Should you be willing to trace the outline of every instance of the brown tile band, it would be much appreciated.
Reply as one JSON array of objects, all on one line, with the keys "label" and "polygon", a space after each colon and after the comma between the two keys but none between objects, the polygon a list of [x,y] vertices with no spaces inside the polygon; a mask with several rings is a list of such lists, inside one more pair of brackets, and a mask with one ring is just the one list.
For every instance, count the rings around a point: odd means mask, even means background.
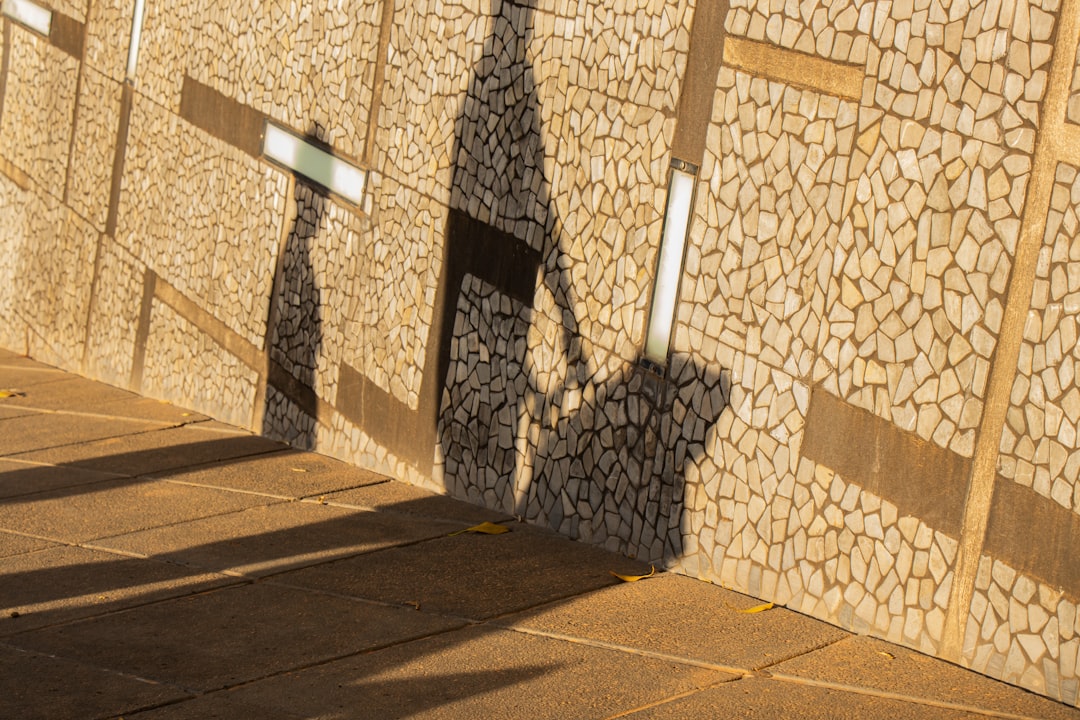
[{"label": "brown tile band", "polygon": [[385,84],[386,61],[393,23],[395,7],[395,2],[384,2],[380,22],[380,28],[375,66],[373,75],[372,98],[368,113],[368,125],[362,157],[362,162],[367,165],[372,165],[375,139],[379,121]]},{"label": "brown tile band", "polygon": [[[265,373],[267,382],[311,417],[326,422],[335,409],[320,399],[312,388],[306,386],[279,364],[273,361],[267,361],[265,352],[233,330],[174,287],[148,269],[147,276],[152,278],[153,297],[167,305],[214,342],[261,376]],[[142,347],[136,346],[135,366],[141,367],[143,360],[138,356],[145,355],[146,338],[144,334]],[[148,333],[149,317],[148,306],[144,298],[144,308]],[[140,316],[140,331],[142,328],[142,316]],[[133,383],[136,376],[133,369]]]},{"label": "brown tile band", "polygon": [[118,219],[118,211],[124,171],[126,151],[129,133],[130,119],[133,103],[133,87],[128,83],[124,83],[121,88],[121,101],[110,188],[109,204],[106,219],[105,233],[115,239]]},{"label": "brown tile band", "polygon": [[186,75],[183,82],[179,115],[198,128],[254,157],[260,157],[266,119],[265,115],[195,80]]},{"label": "brown tile band", "polygon": [[1010,480],[997,476],[983,552],[1017,570],[1058,588],[1077,588],[1080,584],[1080,564],[1075,557],[1080,545],[1080,515]]},{"label": "brown tile band", "polygon": [[357,370],[342,362],[339,371],[338,391],[335,405],[339,413],[361,429],[376,442],[402,460],[415,467],[427,469],[432,464],[433,446],[419,439],[428,436],[420,426],[422,414],[413,410]]},{"label": "brown tile band", "polygon": [[234,331],[217,318],[158,276],[155,282],[155,297],[171,308],[179,315],[194,325],[208,337],[251,369],[259,371],[262,354],[260,349]]},{"label": "brown tile band", "polygon": [[85,39],[85,24],[74,19],[69,16],[53,11],[50,28],[49,43],[78,60],[82,62]]},{"label": "brown tile band", "polygon": [[672,156],[700,167],[704,156],[708,128],[711,122],[712,107],[717,86],[717,76],[722,62],[725,39],[724,23],[729,7],[729,0],[719,0],[714,2],[699,2],[695,7],[686,69],[682,84],[677,112],[677,121],[672,146]]},{"label": "brown tile band", "polygon": [[426,474],[430,474],[441,401],[446,384],[458,297],[466,274],[478,277],[512,298],[532,308],[542,261],[541,254],[515,237],[477,220],[458,210],[451,210],[448,220],[441,272],[437,289],[417,410],[413,411],[369,380],[366,376],[344,363],[340,366],[338,395],[335,404],[338,412],[360,427],[395,455]]},{"label": "brown tile band", "polygon": [[818,386],[812,390],[802,447],[802,455],[835,471],[846,481],[856,484],[896,505],[901,515],[916,517],[934,529],[954,538],[959,536],[971,462],[958,454],[928,442],[869,412],[846,403]]},{"label": "brown tile band", "polygon": [[271,360],[267,367],[267,383],[296,405],[311,418],[324,424],[328,423],[334,408],[320,398],[314,390],[299,380],[276,361]]},{"label": "brown tile band", "polygon": [[764,78],[854,101],[861,100],[865,72],[862,66],[841,63],[768,44],[736,37],[727,37],[723,46],[724,65]]},{"label": "brown tile band", "polygon": [[6,92],[7,79],[9,74],[10,60],[11,34],[11,22],[5,17],[0,18],[0,26],[2,26],[3,42],[2,53],[0,53],[0,122],[3,118],[4,100]]},{"label": "brown tile band", "polygon": [[980,561],[983,555],[995,491],[1001,437],[1010,403],[1027,316],[1031,303],[1039,254],[1043,245],[1057,165],[1065,152],[1061,142],[1070,138],[1064,123],[1080,28],[1080,0],[1063,0],[1057,22],[1057,37],[1044,101],[1040,110],[1042,127],[1037,135],[1033,164],[1022,218],[1021,233],[1013,261],[997,342],[994,350],[982,415],[976,436],[971,480],[964,505],[965,512],[941,648],[941,656],[950,660],[960,660]]},{"label": "brown tile band", "polygon": [[31,185],[31,181],[28,175],[12,163],[4,158],[0,157],[0,172],[11,180],[21,189],[25,191],[30,189]]}]

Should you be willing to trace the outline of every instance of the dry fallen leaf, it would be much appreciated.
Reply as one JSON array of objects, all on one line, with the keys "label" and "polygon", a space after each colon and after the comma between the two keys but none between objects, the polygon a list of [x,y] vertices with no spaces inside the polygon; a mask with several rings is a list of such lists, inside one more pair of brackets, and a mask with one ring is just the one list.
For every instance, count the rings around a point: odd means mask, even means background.
[{"label": "dry fallen leaf", "polygon": [[0,390],[0,398],[20,397],[25,394],[15,390]]},{"label": "dry fallen leaf", "polygon": [[651,565],[649,573],[641,575],[625,575],[617,573],[613,571],[609,571],[613,576],[624,582],[636,582],[643,579],[649,578],[655,575],[655,567]]},{"label": "dry fallen leaf", "polygon": [[509,528],[505,526],[496,524],[489,522],[484,522],[478,525],[448,534],[451,537],[462,534],[471,533],[476,534],[497,535],[509,532]]},{"label": "dry fallen leaf", "polygon": [[891,660],[895,659],[897,657],[896,656],[888,652],[884,651],[877,651],[878,653],[879,654]]},{"label": "dry fallen leaf", "polygon": [[745,614],[753,614],[769,610],[774,607],[774,603],[768,602],[745,609],[738,610],[738,612]]}]

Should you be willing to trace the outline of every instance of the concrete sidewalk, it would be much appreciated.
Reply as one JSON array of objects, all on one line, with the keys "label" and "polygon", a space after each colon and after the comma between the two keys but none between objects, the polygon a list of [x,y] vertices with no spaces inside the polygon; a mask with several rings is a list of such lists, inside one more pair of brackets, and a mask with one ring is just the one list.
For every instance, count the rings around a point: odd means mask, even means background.
[{"label": "concrete sidewalk", "polygon": [[[781,608],[748,613],[759,601],[704,583],[668,574],[624,584],[610,574],[648,572],[637,563],[472,506],[421,491],[312,453],[303,453],[175,407],[140,397],[0,351],[0,389],[17,393],[0,399],[0,718],[172,720],[182,718],[635,718],[949,718],[970,716],[1080,718],[1076,710],[887,643],[856,636]],[[457,532],[484,521],[504,523],[511,532],[489,535]]]}]

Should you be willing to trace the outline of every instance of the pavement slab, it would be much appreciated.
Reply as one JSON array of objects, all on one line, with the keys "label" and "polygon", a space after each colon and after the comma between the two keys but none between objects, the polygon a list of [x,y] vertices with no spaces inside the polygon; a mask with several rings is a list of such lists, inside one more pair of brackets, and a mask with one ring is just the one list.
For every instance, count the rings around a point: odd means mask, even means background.
[{"label": "pavement slab", "polygon": [[786,718],[799,718],[803,720],[866,720],[870,718],[901,718],[905,720],[968,720],[976,716],[969,710],[923,705],[885,697],[861,694],[834,689],[783,682],[757,677],[746,677],[735,682],[726,683],[719,686],[625,716],[627,720],[685,720],[689,718],[738,718],[746,720],[778,720]]},{"label": "pavement slab", "polygon": [[398,518],[368,511],[360,511],[309,503],[285,502],[96,541],[95,545],[204,569],[255,576],[265,576],[376,550],[446,535],[460,526],[421,518]]},{"label": "pavement slab", "polygon": [[62,413],[37,413],[30,415],[0,419],[0,457],[49,449],[72,448],[84,443],[159,429],[163,424],[149,421],[111,418]]},{"label": "pavement slab", "polygon": [[[65,382],[77,378],[69,373],[25,359],[15,363],[8,359],[0,360],[0,389],[17,392],[21,394],[32,388],[48,383]],[[0,404],[14,403],[22,398],[18,397],[0,398]]]},{"label": "pavement slab", "polygon": [[731,680],[733,676],[711,670],[642,657],[579,644],[477,626],[365,654],[239,688],[230,695],[253,706],[280,709],[313,718],[367,717],[388,720],[399,718],[529,718],[533,720],[605,718],[677,695]]},{"label": "pavement slab", "polygon": [[398,482],[383,482],[327,495],[324,499],[330,503],[379,511],[386,511],[440,518],[473,524],[478,524],[485,521],[499,523],[513,520],[512,515],[469,504],[452,498]]},{"label": "pavement slab", "polygon": [[385,482],[386,477],[331,458],[288,448],[248,458],[216,463],[168,473],[169,478],[181,482],[271,494],[294,499],[324,495],[346,488]]},{"label": "pavement slab", "polygon": [[618,582],[609,572],[635,573],[649,570],[637,562],[608,553],[598,548],[579,544],[546,531],[514,523],[510,532],[499,535],[461,534],[330,563],[278,576],[280,582],[390,603],[419,603],[420,609],[475,619],[489,618],[605,587]]},{"label": "pavement slab", "polygon": [[117,478],[116,474],[63,466],[46,465],[8,459],[0,459],[0,500],[40,492],[96,483]]},{"label": "pavement slab", "polygon": [[1035,718],[1077,720],[1080,716],[1079,710],[916,652],[864,636],[853,636],[816,652],[777,665],[770,670],[776,677],[802,679],[841,686],[862,688],[941,703],[946,703]]},{"label": "pavement slab", "polygon": [[55,546],[37,551],[0,559],[0,635],[8,635],[35,628],[113,611],[126,607],[194,593],[237,582],[235,578],[189,570],[175,565],[72,546]]},{"label": "pavement slab", "polygon": [[[280,450],[285,446],[272,440],[249,434],[227,434],[211,430],[205,430],[194,424],[178,427],[154,427],[152,432],[121,434],[99,440],[90,440],[39,451],[19,454],[17,459],[103,471],[131,476],[162,473],[168,471]],[[113,420],[119,423],[129,423],[135,421]]]},{"label": "pavement slab", "polygon": [[264,583],[254,583],[220,589],[50,628],[20,634],[7,639],[13,646],[76,659],[112,670],[204,692],[274,675],[364,651],[461,627],[462,622],[408,609],[394,608]]},{"label": "pavement slab", "polygon": [[89,720],[119,717],[143,708],[191,697],[183,690],[96,668],[83,662],[24,651],[0,644],[0,717],[22,720]]},{"label": "pavement slab", "polygon": [[0,400],[4,405],[56,410],[61,409],[71,412],[100,412],[103,405],[123,400],[136,400],[139,396],[127,391],[70,374],[58,374],[36,369],[22,371],[0,370],[0,385],[21,391],[18,395]]},{"label": "pavement slab", "polygon": [[663,574],[637,582],[624,583],[563,602],[503,619],[502,623],[509,626],[639,650],[675,655],[695,661],[752,670],[761,668],[820,648],[848,637],[848,633],[821,622],[780,607],[761,612],[747,613],[743,611],[763,605],[760,600],[682,576]]},{"label": "pavement slab", "polygon": [[126,478],[78,486],[0,501],[0,528],[45,538],[77,543],[225,513],[277,501],[267,497],[185,485],[159,480],[155,481]]}]

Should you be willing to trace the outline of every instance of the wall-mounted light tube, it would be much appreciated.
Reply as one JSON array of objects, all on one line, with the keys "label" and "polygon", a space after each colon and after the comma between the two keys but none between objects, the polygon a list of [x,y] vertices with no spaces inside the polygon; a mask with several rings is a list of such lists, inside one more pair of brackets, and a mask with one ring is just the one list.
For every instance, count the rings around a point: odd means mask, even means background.
[{"label": "wall-mounted light tube", "polygon": [[263,155],[272,161],[304,176],[332,192],[357,205],[362,205],[367,178],[366,172],[325,151],[308,141],[272,123],[267,123],[263,145]]},{"label": "wall-mounted light tube", "polygon": [[671,170],[664,222],[650,312],[646,332],[644,356],[649,362],[662,366],[666,365],[684,261],[690,218],[696,183],[696,168],[680,161],[673,161]]},{"label": "wall-mounted light tube", "polygon": [[145,0],[135,0],[133,14],[132,26],[130,36],[129,50],[126,73],[129,80],[133,80],[135,76],[144,17],[145,9]]},{"label": "wall-mounted light tube", "polygon": [[48,38],[51,27],[52,12],[48,9],[28,0],[3,0],[2,14],[24,26]]}]

